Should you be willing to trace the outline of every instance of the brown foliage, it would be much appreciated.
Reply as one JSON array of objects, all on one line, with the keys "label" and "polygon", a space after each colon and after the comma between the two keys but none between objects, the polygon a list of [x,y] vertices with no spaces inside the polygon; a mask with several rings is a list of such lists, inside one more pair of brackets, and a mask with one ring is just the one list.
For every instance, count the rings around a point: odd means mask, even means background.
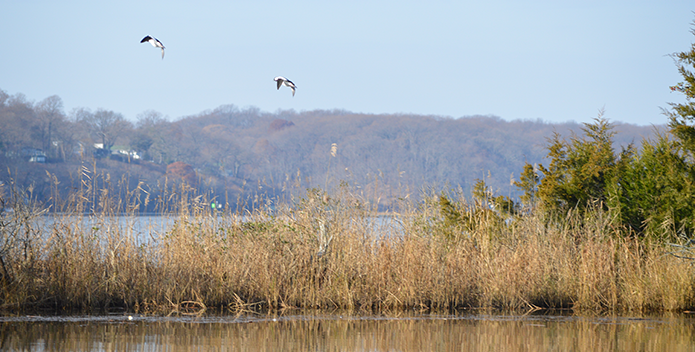
[{"label": "brown foliage", "polygon": [[268,130],[271,133],[293,126],[295,125],[292,121],[288,121],[283,119],[276,119],[270,123]]},{"label": "brown foliage", "polygon": [[191,186],[197,185],[198,179],[195,171],[192,166],[181,161],[177,161],[167,166],[167,170],[166,172],[167,176],[173,176],[181,179]]}]

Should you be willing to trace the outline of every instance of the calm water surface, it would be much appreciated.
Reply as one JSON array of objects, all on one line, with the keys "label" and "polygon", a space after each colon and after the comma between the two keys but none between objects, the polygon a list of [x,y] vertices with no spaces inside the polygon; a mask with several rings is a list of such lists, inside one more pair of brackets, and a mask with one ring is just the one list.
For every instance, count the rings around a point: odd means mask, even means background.
[{"label": "calm water surface", "polygon": [[[116,232],[136,239],[138,243],[142,244],[154,241],[167,234],[178,222],[187,221],[195,223],[205,221],[206,225],[215,228],[219,227],[223,228],[228,227],[231,222],[242,221],[242,222],[251,221],[248,217],[242,217],[234,218],[221,214],[213,217],[209,216],[198,218],[190,217],[183,219],[177,216],[161,215],[148,215],[130,216],[126,215],[106,217],[87,215],[58,215],[40,216],[36,221],[44,233],[49,233],[56,224],[78,224],[84,233],[92,233],[103,239],[110,233]],[[361,219],[369,226],[365,229],[368,234],[377,237],[403,234],[398,219],[392,216],[377,216]]]},{"label": "calm water surface", "polygon": [[0,317],[1,331],[0,350],[5,351],[695,351],[695,319],[688,315],[678,315],[643,318],[610,316],[594,317],[551,315],[507,315],[465,314],[459,315],[366,316],[319,315],[269,316],[246,315],[234,316],[172,317],[132,316],[132,321],[126,315],[47,317],[32,316]]}]

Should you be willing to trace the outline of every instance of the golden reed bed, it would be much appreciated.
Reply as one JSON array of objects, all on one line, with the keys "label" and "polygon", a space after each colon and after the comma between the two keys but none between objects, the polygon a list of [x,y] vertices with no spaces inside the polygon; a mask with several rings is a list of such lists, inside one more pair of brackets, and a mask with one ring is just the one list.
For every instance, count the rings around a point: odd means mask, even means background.
[{"label": "golden reed bed", "polygon": [[[4,202],[2,229],[0,306],[4,311],[51,310],[93,310],[117,307],[140,313],[199,313],[212,308],[232,311],[282,309],[325,309],[370,310],[455,309],[471,307],[514,309],[566,308],[585,311],[685,311],[695,307],[692,261],[673,255],[674,246],[638,238],[613,226],[609,215],[595,210],[554,222],[532,212],[507,218],[478,203],[450,197],[449,209],[442,208],[442,195],[427,195],[422,203],[404,202],[398,206],[399,213],[387,218],[377,216],[374,204],[343,188],[330,197],[318,189],[275,206],[272,214],[259,209],[245,214],[212,213],[205,199],[174,191],[167,200],[176,211],[165,214],[176,219],[148,229],[145,236],[124,225],[123,217],[109,211],[135,198],[111,199],[107,191],[95,192],[103,209],[82,222],[77,214],[89,197],[75,196],[63,203],[61,215],[51,215],[48,227],[38,225],[47,218],[24,202]],[[452,221],[448,212],[459,212],[465,222]]]}]

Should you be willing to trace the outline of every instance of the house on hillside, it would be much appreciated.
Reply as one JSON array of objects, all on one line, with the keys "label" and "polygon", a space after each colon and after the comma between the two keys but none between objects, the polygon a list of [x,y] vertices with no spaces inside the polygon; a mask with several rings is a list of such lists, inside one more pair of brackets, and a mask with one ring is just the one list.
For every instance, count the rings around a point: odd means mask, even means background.
[{"label": "house on hillside", "polygon": [[95,158],[99,159],[107,157],[110,153],[110,151],[105,148],[103,143],[94,143],[93,146],[94,147],[93,154]]},{"label": "house on hillside", "polygon": [[42,163],[46,163],[46,156],[44,155],[37,155],[29,158],[29,162]]},{"label": "house on hillside", "polygon": [[124,146],[113,146],[111,152],[111,158],[114,159],[124,161],[137,161],[141,159],[140,155],[135,151]]},{"label": "house on hillside", "polygon": [[125,146],[114,146],[109,149],[104,148],[104,143],[94,143],[94,156],[97,158],[105,158],[107,157],[114,160],[129,162],[134,161],[138,161],[142,158],[137,152]]},{"label": "house on hillside", "polygon": [[45,163],[47,159],[46,160],[46,155],[44,151],[40,149],[26,147],[21,150],[21,154],[24,158],[25,156],[29,162],[40,163]]}]

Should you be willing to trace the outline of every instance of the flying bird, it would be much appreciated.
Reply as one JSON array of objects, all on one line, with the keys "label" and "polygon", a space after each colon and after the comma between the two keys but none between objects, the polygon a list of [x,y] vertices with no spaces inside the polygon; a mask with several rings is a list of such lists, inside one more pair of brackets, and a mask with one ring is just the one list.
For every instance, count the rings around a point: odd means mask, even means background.
[{"label": "flying bird", "polygon": [[164,50],[165,48],[163,44],[157,39],[148,35],[142,39],[140,43],[150,42],[148,43],[152,44],[152,46],[156,47],[161,48],[162,56],[162,60],[164,57]]},{"label": "flying bird", "polygon": [[278,76],[273,79],[277,82],[277,89],[279,90],[282,85],[284,85],[288,87],[292,90],[292,95],[294,96],[295,95],[296,85],[291,81],[286,78],[281,76]]}]

